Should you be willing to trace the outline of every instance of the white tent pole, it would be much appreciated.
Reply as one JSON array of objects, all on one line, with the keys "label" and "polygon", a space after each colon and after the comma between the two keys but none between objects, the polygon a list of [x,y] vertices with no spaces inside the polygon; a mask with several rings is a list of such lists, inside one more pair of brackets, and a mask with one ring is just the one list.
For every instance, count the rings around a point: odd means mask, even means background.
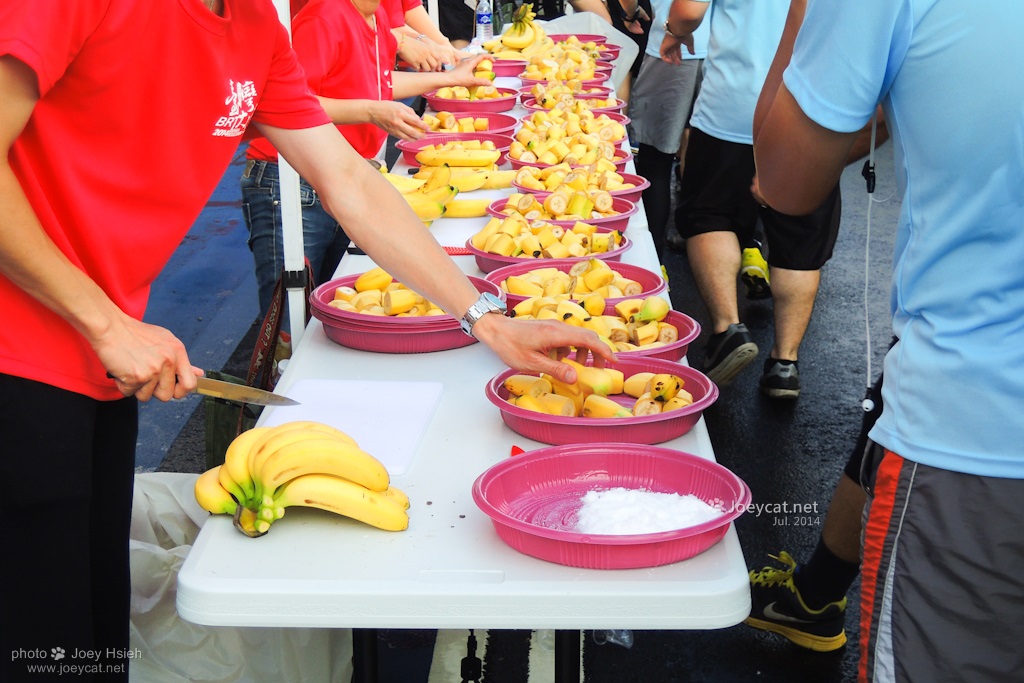
[{"label": "white tent pole", "polygon": [[[299,176],[283,157],[279,157],[279,174],[283,236],[284,268],[286,272],[304,273],[305,267]],[[297,280],[285,291],[288,304],[292,349],[296,348],[300,342],[305,326],[305,315],[307,303],[303,284]],[[273,0],[283,26],[290,30],[290,0]]]}]

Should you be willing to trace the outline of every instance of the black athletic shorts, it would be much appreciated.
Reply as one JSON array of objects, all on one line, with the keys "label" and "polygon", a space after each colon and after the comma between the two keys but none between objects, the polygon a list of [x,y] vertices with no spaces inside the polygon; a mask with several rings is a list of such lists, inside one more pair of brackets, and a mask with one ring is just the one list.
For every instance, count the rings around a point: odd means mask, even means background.
[{"label": "black athletic shorts", "polygon": [[762,222],[768,244],[768,261],[771,266],[800,271],[818,270],[831,258],[838,233],[841,210],[840,194],[838,184],[816,212],[803,216],[789,216],[757,204],[750,191],[755,171],[752,146],[718,139],[692,127],[688,142],[676,221],[680,234],[686,238],[709,232],[728,231],[736,233],[741,246],[748,246],[754,238],[758,219]]}]

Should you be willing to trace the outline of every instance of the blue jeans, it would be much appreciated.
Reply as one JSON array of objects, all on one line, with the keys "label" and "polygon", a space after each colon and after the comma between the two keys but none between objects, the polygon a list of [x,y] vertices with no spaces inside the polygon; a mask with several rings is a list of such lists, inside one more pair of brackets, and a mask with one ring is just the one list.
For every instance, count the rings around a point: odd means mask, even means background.
[{"label": "blue jeans", "polygon": [[[249,159],[240,180],[243,213],[249,233],[248,244],[253,254],[259,294],[261,317],[265,316],[270,304],[276,284],[284,268],[283,231],[278,164]],[[318,195],[306,181],[300,178],[304,255],[309,261],[318,284],[329,280],[333,275],[350,241],[343,229],[323,207]]]}]

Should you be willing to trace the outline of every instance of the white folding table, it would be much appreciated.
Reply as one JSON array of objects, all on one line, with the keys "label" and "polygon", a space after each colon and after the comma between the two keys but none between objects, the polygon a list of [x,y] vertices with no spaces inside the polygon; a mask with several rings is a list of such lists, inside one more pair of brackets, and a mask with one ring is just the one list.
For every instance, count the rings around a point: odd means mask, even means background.
[{"label": "white folding table", "polygon": [[[715,629],[736,625],[748,615],[750,603],[747,569],[734,528],[714,547],[691,559],[662,567],[628,570],[589,570],[558,565],[521,554],[503,543],[470,496],[474,480],[490,466],[508,457],[513,445],[529,450],[547,446],[513,433],[484,395],[485,382],[505,368],[483,344],[427,354],[384,354],[348,349],[329,340],[318,320],[311,321],[276,390],[288,396],[300,390],[315,398],[298,407],[264,409],[260,424],[312,417],[367,437],[373,443],[402,442],[401,453],[390,453],[386,445],[370,451],[390,464],[394,483],[411,497],[410,528],[398,533],[386,532],[318,510],[292,509],[258,540],[242,536],[227,516],[213,516],[203,527],[178,576],[177,609],[186,620],[205,625],[244,626],[384,628],[556,629],[563,635],[576,631],[575,653],[569,638],[558,639],[559,678],[569,679],[578,667],[579,629]],[[642,209],[633,218],[625,234],[635,243],[622,261],[661,271]],[[432,229],[444,246],[461,246],[486,220],[480,219],[440,219]],[[662,445],[715,459],[703,418],[689,434]],[[330,406],[359,381],[374,390],[356,407],[333,410]],[[362,272],[373,264],[367,256],[349,254],[343,259],[337,276]],[[472,256],[455,256],[464,273],[482,276]],[[387,230],[386,207],[378,229]]]}]

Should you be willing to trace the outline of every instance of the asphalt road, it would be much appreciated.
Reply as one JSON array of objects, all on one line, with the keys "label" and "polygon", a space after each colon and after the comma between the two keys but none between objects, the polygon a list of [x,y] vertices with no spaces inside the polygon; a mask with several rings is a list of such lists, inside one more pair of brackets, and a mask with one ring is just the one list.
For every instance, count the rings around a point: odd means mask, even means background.
[{"label": "asphalt road", "polygon": [[[878,375],[890,335],[888,296],[893,231],[899,211],[889,144],[878,150],[878,183],[871,208],[870,253],[866,263],[868,200],[859,165],[849,168],[842,179],[844,206],[840,236],[833,259],[824,267],[817,305],[800,354],[802,393],[798,401],[772,401],[757,393],[760,366],[772,342],[772,302],[741,302],[741,315],[761,349],[761,357],[726,388],[705,416],[718,461],[740,475],[752,488],[754,503],[810,506],[818,515],[746,514],[735,523],[748,565],[758,568],[769,562],[768,555],[785,549],[800,560],[812,551],[833,489],[858,432],[870,350],[871,379]],[[833,654],[814,654],[791,645],[782,638],[741,625],[711,632],[635,631],[631,648],[587,642],[582,656],[586,683],[797,681],[828,683],[854,680],[857,649],[856,609],[847,614],[848,646]],[[155,289],[149,319],[166,323],[194,344],[206,367],[240,372],[252,348],[251,324],[255,311],[255,288],[238,209],[236,164],[230,171],[181,249],[188,258],[174,261]],[[193,398],[172,407],[145,407],[140,443],[139,470],[199,472],[203,465],[202,412]],[[529,633],[519,632],[477,633],[487,651],[483,681],[497,683],[552,680],[549,671],[528,672]],[[396,683],[427,681],[433,634],[388,632],[382,634],[382,680]],[[673,252],[665,261],[674,309],[688,313],[706,326],[706,312],[694,288],[685,254]],[[689,360],[698,366],[707,332],[690,347]],[[199,280],[189,269],[206,269],[216,264],[213,280]],[[865,310],[872,330],[870,343],[866,340]],[[850,594],[851,606],[859,599],[856,584]],[[186,301],[194,303],[184,315],[179,310]]]}]

